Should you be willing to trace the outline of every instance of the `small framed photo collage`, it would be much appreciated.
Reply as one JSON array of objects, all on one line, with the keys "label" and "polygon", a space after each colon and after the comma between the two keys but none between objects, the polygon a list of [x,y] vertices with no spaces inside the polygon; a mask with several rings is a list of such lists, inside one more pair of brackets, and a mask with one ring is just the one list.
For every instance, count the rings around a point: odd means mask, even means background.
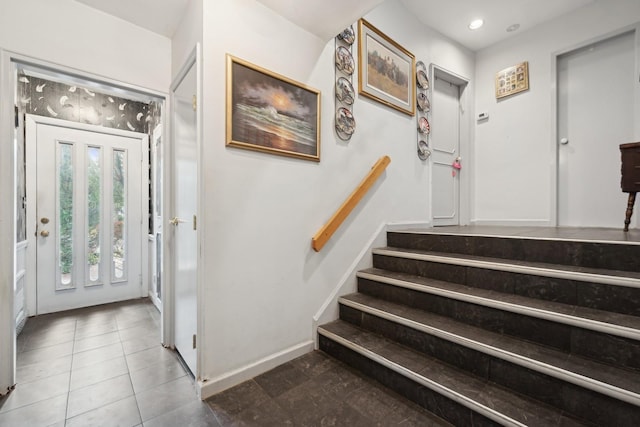
[{"label": "small framed photo collage", "polygon": [[495,82],[495,95],[497,99],[503,98],[529,89],[529,80],[528,63],[526,61],[504,69],[496,73]]}]

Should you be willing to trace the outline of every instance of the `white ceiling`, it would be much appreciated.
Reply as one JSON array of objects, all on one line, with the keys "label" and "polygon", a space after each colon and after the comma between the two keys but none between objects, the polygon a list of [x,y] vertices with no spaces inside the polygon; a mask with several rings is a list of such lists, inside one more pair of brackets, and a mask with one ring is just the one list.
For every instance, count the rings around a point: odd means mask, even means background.
[{"label": "white ceiling", "polygon": [[[482,49],[514,35],[599,0],[399,0],[407,9],[423,23],[474,51]],[[259,0],[258,1],[292,22],[327,41],[331,39],[349,25],[384,1],[383,0]],[[78,2],[110,14],[167,37],[172,37],[178,25],[189,0],[74,0]],[[486,24],[480,29],[475,31],[468,30],[468,23],[474,18],[483,18]],[[520,29],[512,33],[506,32],[506,28],[513,24],[520,24]]]},{"label": "white ceiling", "polygon": [[189,0],[74,0],[76,1],[127,21],[161,35],[171,38],[180,22]]},{"label": "white ceiling", "polygon": [[[484,48],[591,3],[597,0],[445,0],[399,0],[403,5],[423,23],[474,51]],[[484,19],[484,27],[474,31],[469,30],[468,25],[471,21],[478,18]],[[514,24],[519,24],[520,28],[516,32],[508,33],[505,29]]]},{"label": "white ceiling", "polygon": [[258,0],[258,1],[292,22],[321,38],[326,41],[330,40],[351,24],[385,0],[265,0]]}]

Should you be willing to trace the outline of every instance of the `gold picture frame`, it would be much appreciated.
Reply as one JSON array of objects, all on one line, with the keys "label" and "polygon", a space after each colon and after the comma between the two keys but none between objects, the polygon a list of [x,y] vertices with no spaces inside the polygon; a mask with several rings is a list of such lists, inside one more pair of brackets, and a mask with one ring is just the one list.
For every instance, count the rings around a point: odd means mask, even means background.
[{"label": "gold picture frame", "polygon": [[496,99],[504,98],[529,89],[529,81],[528,62],[526,61],[501,70],[495,75],[495,93]]},{"label": "gold picture frame", "polygon": [[226,110],[226,145],[246,149],[319,162],[321,143],[320,135],[321,97],[320,91],[231,55],[227,53]]},{"label": "gold picture frame", "polygon": [[415,86],[416,82],[415,59],[414,55],[401,46],[364,19],[360,19],[358,23],[359,34],[358,41],[358,89],[360,94],[411,116],[415,116],[416,102],[416,91]]}]

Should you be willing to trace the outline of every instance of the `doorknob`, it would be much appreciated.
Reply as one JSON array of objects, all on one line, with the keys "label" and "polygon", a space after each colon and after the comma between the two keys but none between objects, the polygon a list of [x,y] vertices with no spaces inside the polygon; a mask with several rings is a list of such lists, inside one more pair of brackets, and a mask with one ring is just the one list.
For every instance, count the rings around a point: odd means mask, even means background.
[{"label": "doorknob", "polygon": [[42,230],[40,233],[41,236],[44,237],[48,237],[50,233],[49,232],[48,230]]},{"label": "doorknob", "polygon": [[46,217],[42,217],[40,221],[41,221],[42,224],[46,224],[49,223],[49,219]]},{"label": "doorknob", "polygon": [[562,138],[561,137],[560,142],[562,145],[567,145],[569,142],[568,138]]},{"label": "doorknob", "polygon": [[174,217],[169,221],[171,225],[177,226],[181,223],[187,222],[184,220],[182,220],[177,217]]}]

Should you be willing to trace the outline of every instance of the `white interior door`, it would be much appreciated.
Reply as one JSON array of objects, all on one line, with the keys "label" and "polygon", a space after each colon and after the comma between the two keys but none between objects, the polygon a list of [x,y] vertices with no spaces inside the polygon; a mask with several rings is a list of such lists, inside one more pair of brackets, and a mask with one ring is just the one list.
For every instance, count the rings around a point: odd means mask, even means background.
[{"label": "white interior door", "polygon": [[635,67],[634,33],[627,33],[560,56],[557,63],[558,84],[558,226],[622,227],[628,196],[620,191],[620,157],[619,144],[633,141]]},{"label": "white interior door", "polygon": [[459,177],[460,171],[451,167],[459,155],[460,147],[460,87],[440,77],[435,77],[433,84],[432,114],[431,133],[432,161],[433,168],[432,175],[433,188],[432,192],[433,220],[435,226],[454,225],[459,225],[460,185]]},{"label": "white interior door", "polygon": [[146,135],[133,137],[104,133],[100,130],[86,130],[69,127],[63,122],[39,118],[37,124],[31,118],[28,130],[28,144],[35,144],[36,160],[35,169],[36,249],[36,300],[37,314],[52,312],[141,297],[143,293],[141,279],[142,223],[142,142]]},{"label": "white interior door", "polygon": [[174,91],[173,102],[174,119],[173,124],[174,169],[173,216],[171,222],[174,233],[173,258],[175,309],[175,346],[192,373],[196,375],[197,359],[196,347],[197,319],[197,221],[198,167],[197,114],[195,100],[197,89],[197,69],[194,63]]}]

